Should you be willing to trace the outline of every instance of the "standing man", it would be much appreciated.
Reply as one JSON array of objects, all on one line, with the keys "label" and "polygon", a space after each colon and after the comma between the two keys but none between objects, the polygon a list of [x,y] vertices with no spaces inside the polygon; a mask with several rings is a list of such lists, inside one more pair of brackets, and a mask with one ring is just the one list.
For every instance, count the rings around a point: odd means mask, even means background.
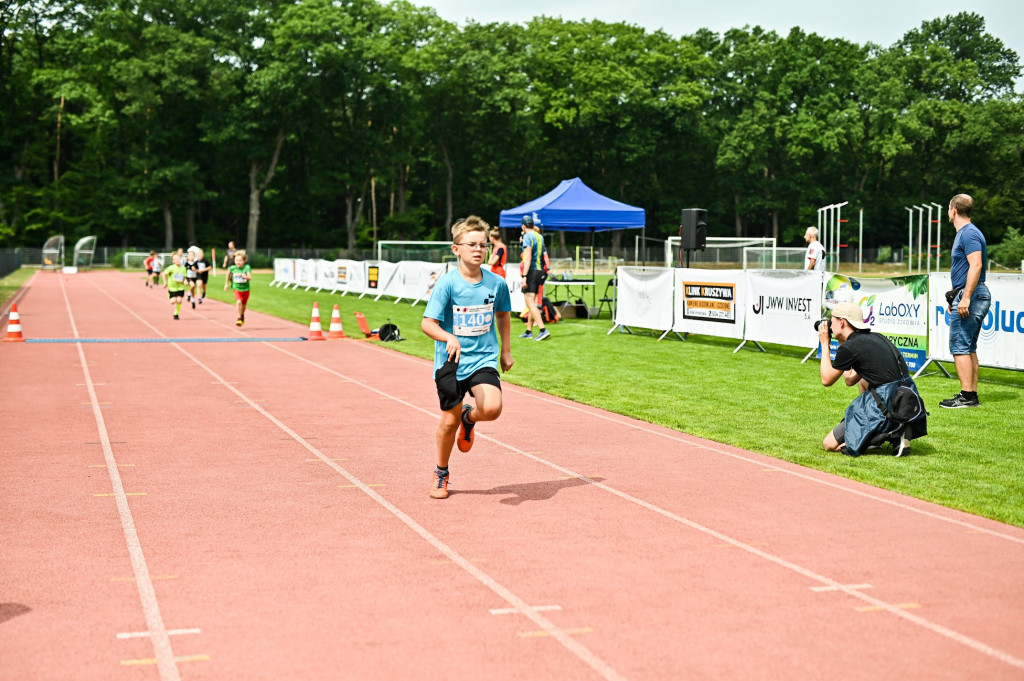
[{"label": "standing man", "polygon": [[979,362],[976,350],[981,328],[991,305],[991,295],[985,283],[987,262],[987,243],[980,229],[972,223],[973,201],[971,195],[959,194],[951,199],[948,209],[948,216],[956,231],[951,254],[951,283],[953,288],[947,295],[951,315],[949,345],[961,386],[961,392],[949,399],[940,401],[940,406],[947,408],[976,407],[980,404],[977,393],[978,372]]},{"label": "standing man", "polygon": [[[545,328],[543,319],[538,304],[537,298],[546,277],[543,267],[545,248],[543,238],[536,228],[532,216],[526,214],[521,220],[523,234],[522,265],[522,271],[525,283],[524,290],[524,298],[529,311],[529,315],[526,321],[527,329],[519,338],[532,338],[537,341],[542,341],[550,336],[549,331]],[[538,335],[534,338],[532,332],[534,324],[538,325],[539,331]]]},{"label": "standing man", "polygon": [[223,265],[225,269],[229,267],[229,264],[234,264],[234,257],[236,250],[235,245],[233,241],[229,241],[227,246],[227,250],[225,254]]},{"label": "standing man", "polygon": [[818,229],[812,226],[807,228],[803,239],[808,243],[808,247],[805,258],[804,270],[825,271],[824,249],[822,245],[818,240]]}]

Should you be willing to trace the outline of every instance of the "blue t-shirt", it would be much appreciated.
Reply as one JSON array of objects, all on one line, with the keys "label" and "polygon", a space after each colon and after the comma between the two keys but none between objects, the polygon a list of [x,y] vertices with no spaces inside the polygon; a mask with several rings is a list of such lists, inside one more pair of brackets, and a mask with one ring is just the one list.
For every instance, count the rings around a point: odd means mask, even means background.
[{"label": "blue t-shirt", "polygon": [[965,286],[969,269],[968,254],[980,251],[982,265],[979,283],[983,283],[986,279],[987,257],[987,243],[983,234],[973,223],[968,223],[956,233],[951,253],[951,282],[953,288],[960,288]]},{"label": "blue t-shirt", "polygon": [[[495,312],[511,312],[511,304],[509,290],[504,280],[488,271],[481,270],[482,280],[475,284],[467,282],[456,269],[448,272],[439,279],[435,285],[423,316],[438,321],[442,329],[457,336],[462,348],[457,374],[458,380],[464,380],[480,369],[490,367],[497,369],[500,348],[494,325]],[[447,360],[447,343],[435,341],[435,373]]]}]

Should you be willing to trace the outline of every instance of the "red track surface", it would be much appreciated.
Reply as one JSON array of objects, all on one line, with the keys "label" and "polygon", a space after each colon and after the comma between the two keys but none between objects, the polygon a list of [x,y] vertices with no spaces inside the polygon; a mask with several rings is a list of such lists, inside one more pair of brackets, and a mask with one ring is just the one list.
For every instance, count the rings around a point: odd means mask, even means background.
[{"label": "red track surface", "polygon": [[[429,363],[359,341],[318,343],[0,343],[2,450],[0,596],[0,679],[726,679],[1024,679],[1024,531],[506,384],[502,420],[480,426],[473,452],[452,456],[452,497],[442,502],[428,498],[437,410]],[[26,338],[296,337],[305,328],[251,312],[243,332],[233,327],[234,309],[211,301],[174,323],[163,291],[147,289],[132,275],[93,272],[70,276],[40,273],[18,303]]]}]

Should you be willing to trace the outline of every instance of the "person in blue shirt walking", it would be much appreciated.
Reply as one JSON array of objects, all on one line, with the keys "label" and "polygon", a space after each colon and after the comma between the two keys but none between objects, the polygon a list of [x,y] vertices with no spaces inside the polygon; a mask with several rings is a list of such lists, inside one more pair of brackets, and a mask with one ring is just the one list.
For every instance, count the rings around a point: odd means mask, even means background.
[{"label": "person in blue shirt walking", "polygon": [[[468,452],[473,445],[475,424],[495,420],[501,415],[503,403],[498,367],[505,373],[515,364],[510,347],[511,323],[510,319],[511,305],[509,290],[504,280],[481,267],[487,255],[489,225],[478,216],[470,216],[452,226],[453,252],[458,258],[458,268],[443,275],[434,286],[421,323],[421,330],[435,342],[434,376],[442,412],[436,433],[437,458],[430,493],[431,498],[448,498],[449,462],[454,443],[463,452]],[[467,391],[474,397],[475,406],[461,403]]]},{"label": "person in blue shirt walking", "polygon": [[958,194],[951,199],[948,209],[949,220],[955,227],[956,233],[951,253],[951,285],[949,311],[951,315],[949,345],[961,386],[961,392],[949,399],[940,401],[940,406],[948,408],[980,407],[977,391],[979,360],[977,354],[977,343],[983,323],[991,307],[991,294],[985,283],[987,263],[987,242],[982,232],[971,220],[974,203],[972,197],[966,194]]}]

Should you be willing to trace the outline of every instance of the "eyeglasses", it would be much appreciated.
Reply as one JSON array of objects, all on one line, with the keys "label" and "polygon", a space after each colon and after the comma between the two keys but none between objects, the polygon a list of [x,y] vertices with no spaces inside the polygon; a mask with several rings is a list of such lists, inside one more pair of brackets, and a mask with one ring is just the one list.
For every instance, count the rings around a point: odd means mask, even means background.
[{"label": "eyeglasses", "polygon": [[456,244],[465,247],[471,250],[486,250],[490,245],[486,242],[464,242]]}]

